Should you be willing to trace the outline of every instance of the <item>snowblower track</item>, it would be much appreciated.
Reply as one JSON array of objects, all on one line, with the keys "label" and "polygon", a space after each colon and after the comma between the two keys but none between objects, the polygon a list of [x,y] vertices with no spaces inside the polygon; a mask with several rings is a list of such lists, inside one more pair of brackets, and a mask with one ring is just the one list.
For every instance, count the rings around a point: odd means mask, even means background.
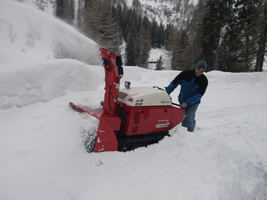
[{"label": "snowblower track", "polygon": [[133,150],[140,147],[145,147],[149,145],[157,143],[161,140],[166,136],[170,136],[168,131],[162,131],[164,132],[159,132],[151,134],[139,135],[127,136],[122,133],[121,133],[117,139],[118,139],[118,151],[122,151],[124,152]]}]

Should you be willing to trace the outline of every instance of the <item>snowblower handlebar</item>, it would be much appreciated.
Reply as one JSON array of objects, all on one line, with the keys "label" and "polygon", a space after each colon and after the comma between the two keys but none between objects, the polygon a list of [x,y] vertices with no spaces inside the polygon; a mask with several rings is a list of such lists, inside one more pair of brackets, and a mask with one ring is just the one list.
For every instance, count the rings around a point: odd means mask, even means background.
[{"label": "snowblower handlebar", "polygon": [[179,107],[180,107],[180,104],[173,103],[171,104]]},{"label": "snowblower handlebar", "polygon": [[[164,90],[164,89],[157,86],[153,86],[153,88],[156,88],[160,90]],[[172,105],[180,107],[180,104],[177,104],[172,102]],[[166,89],[165,90],[166,92]]]}]

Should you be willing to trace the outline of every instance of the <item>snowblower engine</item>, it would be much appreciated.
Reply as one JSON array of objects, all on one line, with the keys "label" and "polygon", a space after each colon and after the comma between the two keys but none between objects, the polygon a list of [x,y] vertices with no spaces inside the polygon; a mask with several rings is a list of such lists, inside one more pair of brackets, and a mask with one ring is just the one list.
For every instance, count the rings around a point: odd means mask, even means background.
[{"label": "snowblower engine", "polygon": [[70,102],[69,104],[75,111],[87,113],[99,119],[98,130],[93,133],[89,133],[88,140],[84,143],[88,152],[119,151],[128,151],[140,147],[144,147],[156,143],[161,140],[166,136],[169,136],[169,130],[178,125],[183,120],[184,110],[181,109],[172,105],[171,99],[167,92],[158,87],[139,87],[131,88],[130,82],[125,82],[125,89],[120,89],[120,80],[123,75],[123,71],[121,57],[115,54],[110,52],[102,47],[100,47],[102,59],[102,63],[105,70],[105,91],[104,100],[101,104],[103,107],[103,112],[92,112]]}]

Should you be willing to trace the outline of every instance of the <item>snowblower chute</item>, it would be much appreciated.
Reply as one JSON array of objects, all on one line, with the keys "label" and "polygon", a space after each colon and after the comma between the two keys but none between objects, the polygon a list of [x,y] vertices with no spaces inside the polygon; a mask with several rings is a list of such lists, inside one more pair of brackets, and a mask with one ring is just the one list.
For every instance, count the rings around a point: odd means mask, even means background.
[{"label": "snowblower chute", "polygon": [[124,151],[133,150],[133,149],[155,143],[162,139],[168,135],[168,131],[180,123],[183,119],[184,112],[183,110],[172,105],[170,97],[165,91],[157,87],[142,87],[130,88],[129,82],[125,89],[120,89],[120,80],[123,75],[123,71],[121,57],[101,47],[100,47],[102,59],[102,63],[105,70],[105,90],[104,101],[100,104],[104,107],[102,112],[92,112],[74,104],[71,101],[69,104],[75,111],[87,113],[99,119],[99,123],[97,133],[88,142],[86,147],[88,152],[119,151]]}]

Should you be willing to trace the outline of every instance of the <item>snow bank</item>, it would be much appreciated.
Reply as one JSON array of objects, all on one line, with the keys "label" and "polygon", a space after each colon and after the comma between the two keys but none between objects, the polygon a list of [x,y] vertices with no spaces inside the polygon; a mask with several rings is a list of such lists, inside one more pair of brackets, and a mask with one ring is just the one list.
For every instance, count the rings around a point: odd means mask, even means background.
[{"label": "snow bank", "polygon": [[[55,60],[31,64],[28,69],[12,71],[0,74],[0,109],[7,109],[15,106],[20,107],[38,102],[46,102],[58,97],[66,94],[67,91],[83,91],[94,90],[104,81],[103,69],[99,66],[89,66],[78,61],[65,59],[67,60]],[[19,67],[11,67],[14,69]]]}]

